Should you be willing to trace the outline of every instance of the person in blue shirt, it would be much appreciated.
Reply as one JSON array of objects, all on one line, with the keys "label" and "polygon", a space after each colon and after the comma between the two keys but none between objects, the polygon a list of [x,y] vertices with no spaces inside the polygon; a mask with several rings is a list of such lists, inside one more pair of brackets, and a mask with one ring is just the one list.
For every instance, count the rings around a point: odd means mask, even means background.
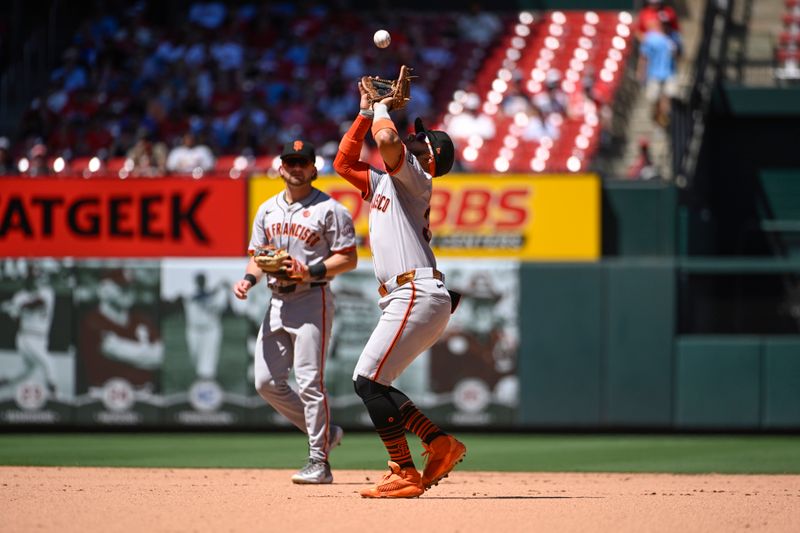
[{"label": "person in blue shirt", "polygon": [[648,20],[648,30],[640,42],[640,56],[638,68],[638,78],[644,83],[646,99],[653,104],[653,117],[656,123],[663,127],[667,126],[669,119],[670,99],[677,94],[676,71],[675,65],[676,43],[664,31],[662,22],[657,19]]}]

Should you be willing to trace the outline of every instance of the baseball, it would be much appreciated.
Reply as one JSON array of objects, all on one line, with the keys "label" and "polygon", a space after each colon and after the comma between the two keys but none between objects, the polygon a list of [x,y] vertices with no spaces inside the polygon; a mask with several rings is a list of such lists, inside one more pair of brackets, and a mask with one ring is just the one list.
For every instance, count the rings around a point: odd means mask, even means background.
[{"label": "baseball", "polygon": [[376,46],[380,48],[385,48],[389,46],[391,42],[391,37],[388,31],[382,29],[375,32],[373,39]]}]

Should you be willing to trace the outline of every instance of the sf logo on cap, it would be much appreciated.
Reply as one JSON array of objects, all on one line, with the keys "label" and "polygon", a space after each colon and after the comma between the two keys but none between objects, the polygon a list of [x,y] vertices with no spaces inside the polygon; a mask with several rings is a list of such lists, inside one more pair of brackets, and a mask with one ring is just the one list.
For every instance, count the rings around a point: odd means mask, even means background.
[{"label": "sf logo on cap", "polygon": [[303,146],[303,142],[299,140],[295,140],[293,144],[293,148],[295,151],[299,151],[302,150]]}]

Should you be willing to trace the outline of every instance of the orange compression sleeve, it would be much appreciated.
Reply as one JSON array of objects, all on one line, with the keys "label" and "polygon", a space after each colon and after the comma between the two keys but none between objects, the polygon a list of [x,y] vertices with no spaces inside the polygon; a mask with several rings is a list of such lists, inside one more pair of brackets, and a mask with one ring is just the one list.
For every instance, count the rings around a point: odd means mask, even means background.
[{"label": "orange compression sleeve", "polygon": [[372,121],[359,113],[347,132],[342,139],[334,163],[334,169],[349,182],[359,189],[363,194],[367,194],[369,190],[369,165],[359,160],[364,139]]}]

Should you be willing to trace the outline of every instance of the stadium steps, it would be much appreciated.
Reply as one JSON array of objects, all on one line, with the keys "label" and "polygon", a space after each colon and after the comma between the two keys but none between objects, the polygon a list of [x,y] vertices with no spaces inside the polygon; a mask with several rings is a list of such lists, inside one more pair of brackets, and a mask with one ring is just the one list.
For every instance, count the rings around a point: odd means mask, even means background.
[{"label": "stadium steps", "polygon": [[[626,176],[628,171],[636,160],[639,154],[640,140],[645,139],[649,140],[652,159],[664,179],[671,179],[671,153],[668,133],[655,125],[652,119],[650,106],[645,97],[644,91],[640,90],[635,97],[636,101],[632,106],[627,135],[627,143],[623,154],[614,168],[612,175],[621,178]],[[681,32],[684,44],[684,56],[680,62],[678,75],[679,97],[683,98],[692,80],[692,70],[699,40],[701,36],[702,8],[694,5],[694,11],[689,12],[680,22]],[[635,69],[635,64],[628,67]]]}]

